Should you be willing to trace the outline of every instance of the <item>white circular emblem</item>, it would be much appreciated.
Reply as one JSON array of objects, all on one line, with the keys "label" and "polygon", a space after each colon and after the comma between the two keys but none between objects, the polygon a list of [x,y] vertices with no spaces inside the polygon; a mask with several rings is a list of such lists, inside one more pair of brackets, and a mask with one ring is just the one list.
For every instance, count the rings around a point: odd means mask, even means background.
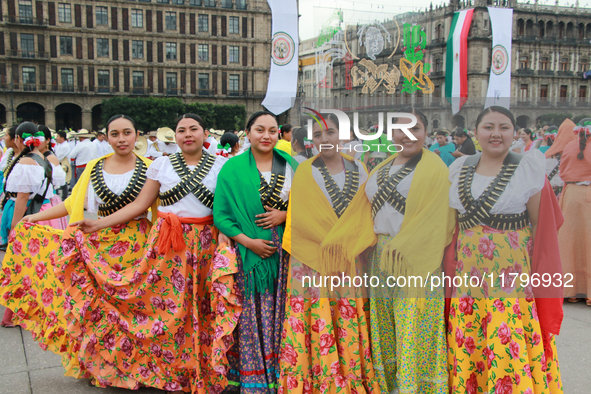
[{"label": "white circular emblem", "polygon": [[505,72],[508,64],[508,54],[506,49],[501,45],[496,45],[492,51],[492,70],[494,74],[499,75]]},{"label": "white circular emblem", "polygon": [[284,66],[291,62],[294,56],[295,52],[295,45],[293,40],[290,35],[284,32],[278,32],[274,34],[272,41],[272,58],[274,63],[280,66]]}]

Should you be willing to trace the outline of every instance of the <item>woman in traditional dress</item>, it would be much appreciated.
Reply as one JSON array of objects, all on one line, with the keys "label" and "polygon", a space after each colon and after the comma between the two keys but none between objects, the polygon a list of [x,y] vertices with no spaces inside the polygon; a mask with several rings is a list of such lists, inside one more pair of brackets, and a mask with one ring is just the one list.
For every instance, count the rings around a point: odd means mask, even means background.
[{"label": "woman in traditional dress", "polygon": [[[476,135],[483,149],[482,154],[460,158],[450,166],[450,206],[458,211],[459,230],[457,244],[451,252],[456,254],[455,263],[446,265],[447,274],[455,278],[450,300],[447,332],[450,393],[523,393],[534,394],[563,393],[553,334],[558,334],[562,318],[562,286],[534,287],[534,277],[541,279],[542,274],[550,274],[553,281],[560,281],[554,275],[562,276],[558,253],[556,231],[562,219],[555,197],[545,176],[544,157],[537,151],[523,155],[510,152],[515,122],[512,113],[502,107],[492,106],[481,112],[476,121]],[[469,278],[469,281],[455,282],[459,278]]]},{"label": "woman in traditional dress", "polygon": [[[2,234],[5,240],[10,232],[22,218],[26,214],[31,214],[51,208],[50,198],[55,194],[51,185],[52,179],[52,168],[39,149],[44,143],[44,134],[38,130],[36,125],[30,122],[23,122],[17,128],[14,142],[20,151],[18,156],[13,159],[5,171],[6,177],[4,198],[2,202],[3,210],[1,229]],[[12,317],[14,308],[10,303],[11,294],[9,290],[4,295],[3,301],[7,307],[1,325],[7,327],[13,327]],[[16,279],[4,279],[3,284],[11,289],[16,283]],[[15,253],[20,255],[21,251],[17,246],[13,245],[16,250],[7,251],[7,255]],[[9,277],[10,270],[5,263],[3,272]],[[15,301],[22,297],[21,292],[16,293]],[[16,268],[16,274],[20,273],[22,266]],[[48,221],[42,224],[50,225],[55,223]]]},{"label": "woman in traditional dress", "polygon": [[292,157],[299,163],[301,163],[313,156],[312,150],[313,146],[311,141],[307,139],[307,129],[303,128],[298,128],[293,131],[293,137],[291,142],[292,150],[297,153]]},{"label": "woman in traditional dress", "polygon": [[525,153],[527,152],[535,149],[534,136],[535,136],[529,128],[524,128],[520,130],[520,136],[524,144],[523,148],[521,153]]},{"label": "woman in traditional dress", "polygon": [[540,150],[540,152],[545,153],[552,145],[557,135],[558,129],[557,127],[553,126],[551,127],[550,127],[545,131],[540,139],[540,143],[538,147],[536,148]]},{"label": "woman in traditional dress", "polygon": [[[394,130],[393,141],[400,151],[378,165],[370,174],[367,183],[360,188],[359,195],[349,204],[338,229],[326,237],[322,245],[323,264],[327,265],[329,271],[337,271],[338,267],[330,268],[331,262],[351,264],[350,258],[363,254],[369,257],[371,275],[380,278],[379,287],[370,286],[370,332],[373,366],[382,392],[448,393],[443,291],[409,283],[398,284],[386,281],[388,277],[415,277],[423,283],[439,273],[445,247],[450,243],[454,224],[453,210],[448,207],[449,182],[447,165],[435,154],[423,148],[426,135],[427,120],[421,112],[412,108],[406,108],[397,112],[413,113],[418,122],[409,131]],[[364,250],[377,243],[375,249]],[[406,123],[408,119],[404,118],[398,123]]]},{"label": "woman in traditional dress", "polygon": [[240,148],[239,141],[239,137],[233,132],[225,132],[220,139],[218,147],[218,151],[217,154],[229,158],[234,157],[238,152]]},{"label": "woman in traditional dress", "polygon": [[316,392],[335,393],[342,389],[346,392],[379,392],[379,386],[373,370],[369,338],[369,303],[360,290],[352,289],[350,284],[338,294],[325,292],[302,283],[302,276],[311,277],[327,273],[320,263],[320,246],[330,232],[340,227],[339,219],[344,215],[350,202],[367,179],[367,173],[363,164],[349,156],[339,152],[338,119],[332,114],[326,117],[327,129],[315,124],[313,131],[313,140],[317,149],[322,145],[331,149],[321,149],[319,155],[300,164],[294,177],[283,244],[284,248],[291,256],[287,293],[288,299],[281,348],[280,373],[280,390],[291,393],[309,393]]},{"label": "woman in traditional dress", "polygon": [[[572,120],[566,119],[559,127],[551,147],[544,153],[546,157],[546,174],[557,198],[559,198],[563,189],[564,183],[560,176],[559,172],[561,156],[564,149],[569,143],[577,138],[573,131],[573,130],[576,125]],[[556,126],[550,126],[547,130],[554,130]]]},{"label": "woman in traditional dress", "polygon": [[291,145],[292,137],[292,124],[286,124],[279,127],[279,138],[275,147],[277,149],[285,152],[290,155],[293,153]]},{"label": "woman in traditional dress", "polygon": [[[41,224],[70,215],[70,223],[83,219],[85,212],[102,216],[108,215],[112,210],[120,209],[137,196],[145,183],[145,174],[150,161],[134,154],[133,149],[137,136],[135,125],[132,119],[123,115],[116,115],[107,122],[107,138],[116,152],[90,162],[69,198],[59,205],[36,214],[25,217],[17,227],[11,245],[4,259],[3,286],[1,290],[2,303],[17,312],[14,321],[32,332],[34,339],[39,342],[42,348],[50,350],[62,356],[62,362],[68,376],[81,377],[90,376],[78,362],[77,354],[80,347],[79,334],[68,330],[68,321],[75,318],[67,312],[72,308],[71,296],[63,293],[72,277],[64,275],[60,266],[69,263],[69,259],[76,259],[72,242],[76,231],[76,227],[69,227],[63,240],[64,232]],[[98,232],[89,238],[90,243],[100,246],[101,256],[94,256],[104,264],[121,269],[132,267],[135,260],[141,257],[151,224],[143,214],[123,225]],[[114,249],[120,258],[111,259],[106,252]]]},{"label": "woman in traditional dress", "polygon": [[268,111],[258,111],[247,121],[246,132],[252,146],[243,153],[229,160],[220,173],[214,207],[214,220],[217,227],[236,242],[238,246],[237,256],[239,268],[237,283],[239,292],[243,297],[243,310],[235,337],[236,343],[230,352],[232,369],[229,374],[229,389],[240,390],[240,393],[273,393],[277,391],[279,357],[285,305],[289,256],[282,248],[282,241],[292,175],[298,163],[288,154],[275,148],[278,136],[278,126],[276,117]]},{"label": "woman in traditional dress", "polygon": [[560,200],[560,204],[565,220],[564,224],[559,232],[560,255],[563,265],[563,271],[565,275],[572,275],[573,279],[570,283],[571,287],[565,288],[565,295],[570,302],[578,302],[581,298],[585,298],[587,306],[591,306],[591,179],[591,145],[589,141],[591,134],[591,118],[583,118],[578,126],[574,128],[573,133],[577,138],[566,145],[562,153],[560,165],[560,176],[565,184]]},{"label": "woman in traditional dress", "polygon": [[[21,150],[16,143],[16,131],[17,125],[13,125],[7,129],[4,139],[7,151],[3,155],[0,161],[1,180],[0,184],[4,193],[4,188],[8,174],[7,169],[12,168],[12,163],[15,158],[19,156]],[[8,240],[8,232],[5,233],[0,227],[0,250],[5,251]]]},{"label": "woman in traditional dress", "polygon": [[[180,152],[156,159],[148,169],[145,184],[140,194],[122,209],[98,220],[82,220],[76,224],[90,237],[77,233],[69,242],[64,254],[78,257],[63,268],[70,301],[77,323],[74,327],[83,338],[79,359],[101,386],[113,386],[132,389],[144,385],[175,392],[220,393],[227,384],[228,361],[225,354],[232,344],[232,332],[238,321],[241,309],[234,288],[233,274],[237,271],[235,256],[232,249],[219,244],[229,243],[213,224],[212,209],[218,176],[227,158],[209,155],[203,148],[205,137],[203,120],[198,115],[184,114],[177,122],[175,136]],[[125,227],[125,223],[142,214],[159,199],[158,222],[153,226],[145,247],[138,245],[133,247],[138,254],[131,267],[113,267],[128,245],[133,245],[133,237],[137,230],[130,232],[125,244],[117,243],[108,250],[100,250],[94,234],[101,229]],[[79,249],[76,256],[72,249]]]}]

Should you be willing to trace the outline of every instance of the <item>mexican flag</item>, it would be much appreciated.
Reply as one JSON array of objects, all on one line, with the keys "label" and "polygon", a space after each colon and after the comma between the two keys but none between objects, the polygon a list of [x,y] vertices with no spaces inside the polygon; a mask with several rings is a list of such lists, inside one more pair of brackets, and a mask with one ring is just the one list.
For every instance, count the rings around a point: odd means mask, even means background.
[{"label": "mexican flag", "polygon": [[445,91],[446,97],[452,106],[453,113],[456,114],[466,102],[468,97],[467,56],[467,39],[472,19],[474,9],[469,9],[460,11],[454,13],[453,19],[447,43],[446,73],[445,78]]}]

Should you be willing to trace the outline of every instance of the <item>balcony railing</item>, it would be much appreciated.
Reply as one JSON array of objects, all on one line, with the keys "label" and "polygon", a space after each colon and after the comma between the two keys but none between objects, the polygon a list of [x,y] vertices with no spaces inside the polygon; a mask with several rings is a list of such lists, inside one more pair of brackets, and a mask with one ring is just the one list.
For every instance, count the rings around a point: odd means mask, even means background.
[{"label": "balcony railing", "polygon": [[184,93],[184,88],[166,88],[165,91],[165,95],[170,96],[176,96],[183,95]]},{"label": "balcony railing", "polygon": [[8,16],[6,20],[7,20],[8,23],[13,24],[20,24],[45,27],[49,24],[47,19],[40,19],[31,17],[13,16]]},{"label": "balcony railing", "polygon": [[148,95],[149,93],[149,88],[146,88],[134,87],[130,89],[130,93],[134,95]]},{"label": "balcony railing", "polygon": [[49,52],[28,51],[24,50],[8,50],[7,52],[7,56],[15,58],[34,59],[48,60],[49,58]]},{"label": "balcony railing", "polygon": [[51,85],[51,91],[55,92],[66,93],[86,93],[88,92],[88,88],[84,86],[72,85]]}]

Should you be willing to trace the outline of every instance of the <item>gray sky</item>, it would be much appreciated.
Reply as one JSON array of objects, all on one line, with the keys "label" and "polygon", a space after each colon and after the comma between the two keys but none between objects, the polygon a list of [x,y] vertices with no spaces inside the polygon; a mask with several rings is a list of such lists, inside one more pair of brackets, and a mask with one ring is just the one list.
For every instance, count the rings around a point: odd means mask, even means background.
[{"label": "gray sky", "polygon": [[[345,24],[354,23],[363,23],[372,22],[376,20],[381,21],[388,19],[397,14],[424,9],[433,3],[433,6],[447,4],[449,0],[405,0],[299,0],[300,25],[299,34],[302,40],[314,37],[318,35],[324,22],[329,19],[335,9],[339,8],[343,11]],[[561,6],[571,5],[575,3],[575,0],[558,0]],[[555,0],[540,0],[538,4],[554,4]],[[580,0],[580,6],[588,6],[591,2],[591,0]],[[535,0],[529,0],[532,4]],[[521,0],[526,3],[529,1]]]}]

